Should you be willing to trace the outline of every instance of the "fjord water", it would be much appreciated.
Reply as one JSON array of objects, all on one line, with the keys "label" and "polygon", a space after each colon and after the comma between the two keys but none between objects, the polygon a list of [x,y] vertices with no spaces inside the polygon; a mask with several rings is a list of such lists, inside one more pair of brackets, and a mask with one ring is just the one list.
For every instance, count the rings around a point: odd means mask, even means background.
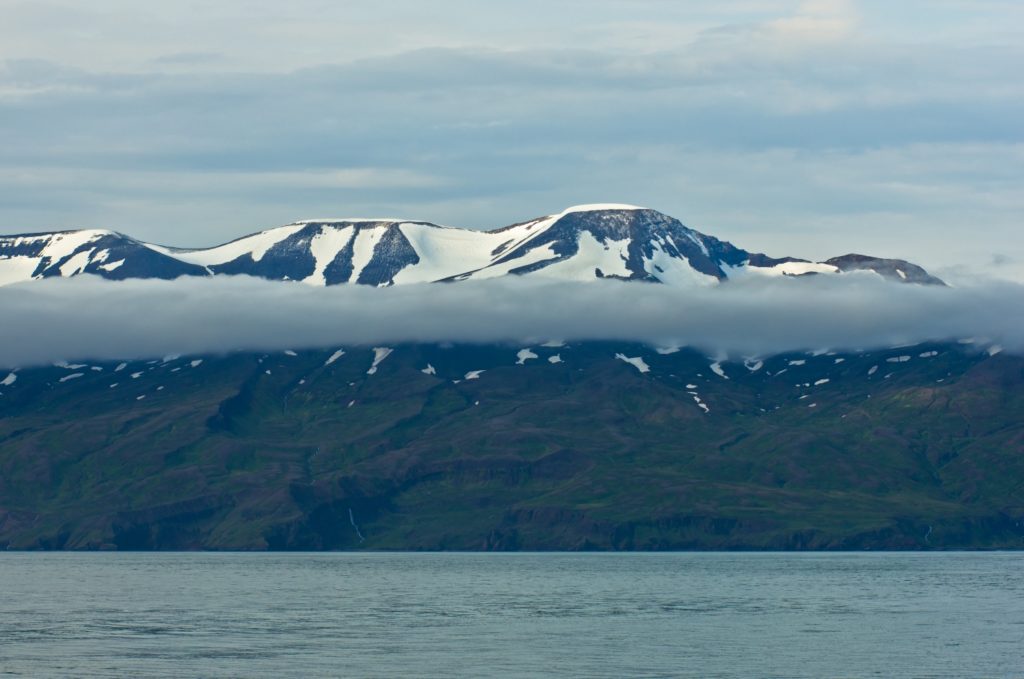
[{"label": "fjord water", "polygon": [[307,677],[312,676],[691,676],[698,677],[949,676],[1019,676],[1024,670],[1024,553],[800,553],[546,554],[390,553],[2,553],[0,559],[3,603],[0,607],[0,675],[55,676]]}]

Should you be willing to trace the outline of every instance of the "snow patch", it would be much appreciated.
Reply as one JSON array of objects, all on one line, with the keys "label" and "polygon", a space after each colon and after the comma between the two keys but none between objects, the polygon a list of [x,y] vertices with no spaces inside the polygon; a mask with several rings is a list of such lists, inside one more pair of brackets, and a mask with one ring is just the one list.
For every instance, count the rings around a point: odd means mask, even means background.
[{"label": "snow patch", "polygon": [[729,379],[725,373],[721,365],[721,362],[717,361],[710,364],[710,369],[717,375],[725,379]]},{"label": "snow patch", "polygon": [[[644,271],[661,282],[672,286],[683,287],[691,287],[695,285],[701,287],[717,285],[719,281],[717,277],[697,271],[687,259],[671,255],[664,250],[658,241],[651,241],[652,256],[643,258],[643,265]],[[704,248],[704,244],[694,238],[694,242]],[[671,236],[667,239],[671,242]]]},{"label": "snow patch", "polygon": [[14,372],[10,372],[0,383],[0,386],[9,386],[13,384],[17,380],[17,376]]},{"label": "snow patch", "polygon": [[530,350],[529,348],[525,348],[517,351],[517,358],[516,365],[524,365],[527,360],[533,359],[537,359],[538,355]]},{"label": "snow patch", "polygon": [[324,364],[326,366],[328,366],[335,362],[345,354],[345,351],[342,349],[338,349],[328,358]]},{"label": "snow patch", "polygon": [[593,204],[584,204],[572,206],[567,208],[555,217],[561,217],[571,213],[581,212],[602,211],[607,211],[611,210],[618,211],[631,211],[648,209],[639,206],[628,204],[606,203],[597,203]]},{"label": "snow patch", "polygon": [[393,277],[396,284],[431,282],[469,274],[485,268],[495,260],[493,253],[501,246],[509,244],[502,253],[518,246],[533,236],[528,230],[529,224],[500,232],[486,232],[444,227],[421,223],[402,223],[398,227],[419,258],[418,263],[405,267]]},{"label": "snow patch", "polygon": [[464,278],[487,279],[499,277],[508,274],[511,270],[548,260],[556,258],[557,254],[553,251],[553,243],[548,243],[543,246],[530,249],[523,256],[510,259],[467,274]]},{"label": "snow patch", "polygon": [[71,380],[83,377],[85,373],[78,372],[74,373],[64,376],[58,380],[62,383]]},{"label": "snow patch", "polygon": [[548,362],[551,364],[556,364],[561,363],[563,362],[559,354],[558,354],[548,357]]},{"label": "snow patch", "polygon": [[760,267],[751,265],[747,263],[739,267],[733,267],[732,272],[748,273],[769,276],[798,276],[815,273],[834,274],[840,272],[837,267],[823,263],[805,262],[785,262],[769,267]]},{"label": "snow patch", "polygon": [[430,375],[436,375],[436,370],[432,364],[428,363],[426,368],[420,370],[423,374]]},{"label": "snow patch", "polygon": [[7,258],[0,258],[0,286],[31,280],[33,274],[42,259],[35,257],[16,256]]},{"label": "snow patch", "polygon": [[[551,264],[529,274],[533,276],[585,281],[594,280],[598,268],[604,276],[614,275],[628,278],[631,274],[626,264],[631,239],[600,241],[589,231],[581,231],[577,241],[577,251],[572,257]],[[509,262],[523,261],[522,257]]]},{"label": "snow patch", "polygon": [[350,226],[339,228],[332,226],[323,226],[317,234],[311,239],[309,247],[315,262],[314,271],[302,281],[307,284],[322,286],[326,285],[325,270],[352,238],[354,227]]},{"label": "snow patch", "polygon": [[616,353],[615,358],[623,361],[632,365],[641,373],[646,373],[651,370],[642,357],[628,357],[621,353]]},{"label": "snow patch", "polygon": [[899,356],[886,358],[886,362],[893,363],[902,363],[910,361],[912,357],[909,355],[903,355]]},{"label": "snow patch", "polygon": [[393,352],[393,348],[381,347],[373,347],[374,357],[371,367],[368,369],[367,374],[372,375],[376,373],[379,365],[385,359]]},{"label": "snow patch", "polygon": [[387,231],[388,227],[379,227],[360,230],[356,235],[353,243],[352,266],[352,271],[348,282],[356,282],[363,270],[372,260],[375,249]]},{"label": "snow patch", "polygon": [[214,248],[194,250],[181,250],[152,245],[146,245],[151,249],[185,262],[202,266],[209,266],[227,263],[248,254],[255,262],[259,262],[273,246],[293,235],[305,227],[305,224],[294,224],[276,228],[250,235]]},{"label": "snow patch", "polygon": [[89,263],[92,250],[84,250],[75,254],[62,264],[59,269],[62,276],[67,277],[75,275],[82,272]]},{"label": "snow patch", "polygon": [[484,370],[475,370],[467,372],[464,376],[464,380],[472,380],[479,379],[480,374],[486,371]]}]

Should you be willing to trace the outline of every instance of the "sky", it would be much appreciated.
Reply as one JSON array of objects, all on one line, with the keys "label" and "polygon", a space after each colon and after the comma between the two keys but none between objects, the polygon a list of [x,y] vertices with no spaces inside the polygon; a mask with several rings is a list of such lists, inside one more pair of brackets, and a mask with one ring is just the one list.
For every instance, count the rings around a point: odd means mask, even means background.
[{"label": "sky", "polygon": [[551,341],[601,340],[645,343],[653,348],[694,347],[714,359],[769,356],[788,351],[862,350],[912,345],[927,341],[973,340],[979,351],[997,347],[1019,355],[1024,349],[1024,326],[1020,322],[1024,285],[1006,281],[953,287],[892,284],[870,274],[828,278],[819,276],[736,281],[727,286],[687,289],[609,280],[573,282],[511,277],[446,285],[425,283],[381,288],[358,285],[315,287],[247,277],[181,278],[174,281],[152,280],[107,281],[97,277],[53,278],[6,287],[0,297],[0,318],[16,320],[0,324],[0,367],[12,369],[65,361],[98,359],[119,360],[251,350],[258,351],[426,343],[506,343],[516,348]]},{"label": "sky", "polygon": [[817,259],[855,252],[908,259],[951,281],[984,275],[1024,281],[1024,79],[1024,4],[1018,0],[724,0],[701,2],[658,0],[522,0],[510,4],[463,0],[294,0],[288,1],[0,0],[0,234],[100,226],[159,243],[198,248],[303,218],[393,215],[470,228],[495,228],[583,203],[620,202],[652,207],[748,250]]}]

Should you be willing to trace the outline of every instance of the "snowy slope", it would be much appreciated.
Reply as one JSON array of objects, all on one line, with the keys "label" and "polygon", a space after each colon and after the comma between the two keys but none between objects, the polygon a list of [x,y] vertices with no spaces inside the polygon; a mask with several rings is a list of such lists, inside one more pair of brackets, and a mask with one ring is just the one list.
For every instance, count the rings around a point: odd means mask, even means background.
[{"label": "snowy slope", "polygon": [[148,244],[111,231],[91,230],[0,237],[0,286],[54,275],[66,277],[87,273],[113,279],[227,275],[241,274],[320,286],[352,283],[376,286],[489,278],[514,275],[583,281],[604,278],[658,282],[681,287],[714,285],[731,278],[754,275],[785,276],[871,271],[897,282],[942,283],[911,263],[852,254],[823,263],[751,253],[687,227],[675,219],[654,210],[619,203],[574,206],[558,213],[489,232],[439,226],[428,222],[393,219],[327,219],[302,221],[260,232],[208,249],[184,249]]},{"label": "snowy slope", "polygon": [[140,278],[175,278],[182,275],[206,275],[205,270],[162,252],[157,248],[112,231],[100,230],[83,230],[54,233],[0,236],[0,286],[38,278],[55,277],[68,277],[84,273],[90,273],[113,279]]}]

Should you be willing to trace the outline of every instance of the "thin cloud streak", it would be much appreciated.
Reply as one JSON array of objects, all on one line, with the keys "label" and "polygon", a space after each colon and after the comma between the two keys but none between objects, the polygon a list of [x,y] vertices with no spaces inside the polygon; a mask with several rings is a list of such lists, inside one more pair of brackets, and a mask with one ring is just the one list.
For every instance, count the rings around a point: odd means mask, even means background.
[{"label": "thin cloud streak", "polygon": [[658,347],[691,346],[715,355],[764,356],[785,351],[825,349],[868,349],[923,342],[976,337],[1018,352],[1024,350],[1024,324],[1019,323],[1019,310],[1024,307],[1024,285],[997,281],[960,288],[896,285],[875,280],[869,275],[853,275],[839,279],[815,278],[741,281],[714,288],[682,291],[665,286],[611,281],[572,283],[517,279],[375,288],[352,286],[321,288],[242,277],[111,282],[90,277],[39,281],[0,289],[0,365],[13,368],[71,360],[111,360],[230,352],[445,342],[529,344],[549,340],[615,340],[646,343]]}]

